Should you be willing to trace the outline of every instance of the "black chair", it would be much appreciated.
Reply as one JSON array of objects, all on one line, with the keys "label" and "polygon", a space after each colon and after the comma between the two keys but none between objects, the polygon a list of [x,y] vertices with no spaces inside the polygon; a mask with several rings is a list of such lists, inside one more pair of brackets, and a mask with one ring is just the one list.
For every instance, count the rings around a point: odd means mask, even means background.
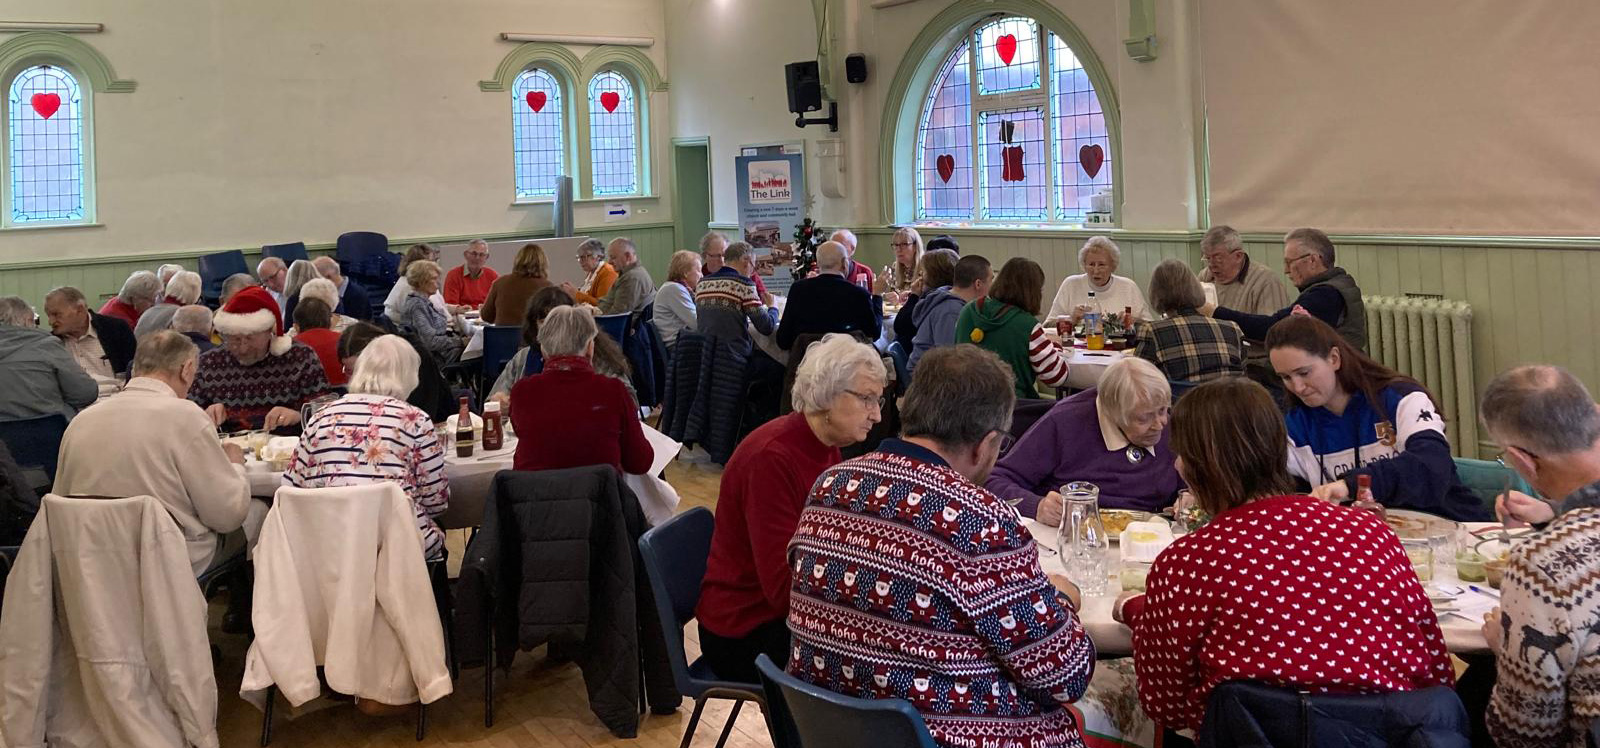
[{"label": "black chair", "polygon": [[763,654],[756,659],[767,701],[766,713],[775,748],[801,748],[808,746],[823,748],[937,748],[922,717],[908,701],[901,699],[864,699],[846,696],[802,681],[789,675]]},{"label": "black chair", "polygon": [[289,243],[263,246],[261,252],[263,258],[274,257],[278,258],[288,265],[298,260],[309,260],[309,255],[304,242],[293,242]]},{"label": "black chair", "polygon": [[230,250],[199,256],[197,263],[198,272],[202,280],[202,299],[212,302],[220,299],[223,283],[230,276],[241,273],[249,273],[249,268],[242,251]]},{"label": "black chair", "polygon": [[1469,748],[1470,730],[1466,711],[1454,690],[1443,685],[1412,691],[1371,694],[1313,694],[1246,681],[1233,681],[1218,685],[1211,692],[1196,744],[1202,748],[1220,748],[1224,746],[1270,746],[1274,748],[1358,748],[1364,746],[1392,746],[1396,748]]},{"label": "black chair", "polygon": [[347,263],[355,263],[374,255],[388,252],[389,243],[387,237],[381,233],[361,231],[343,233],[337,238],[335,258],[343,267]]},{"label": "black chair", "polygon": [[1018,399],[1014,405],[1013,416],[1009,433],[1011,443],[1007,447],[1007,451],[1037,422],[1043,418],[1059,401],[1055,400],[1035,399]]},{"label": "black chair", "polygon": [[0,423],[0,440],[6,444],[18,466],[24,470],[35,469],[43,471],[52,483],[56,474],[59,449],[67,424],[67,418],[60,413],[32,418]]},{"label": "black chair", "polygon": [[482,373],[482,382],[480,391],[486,394],[521,345],[521,325],[490,324],[483,327]]},{"label": "black chair", "polygon": [[695,698],[695,706],[679,748],[689,748],[705,705],[709,699],[727,699],[735,702],[716,746],[720,748],[726,743],[744,702],[751,701],[766,709],[760,684],[732,682],[719,678],[701,658],[689,664],[682,637],[683,627],[693,618],[707,564],[715,522],[712,513],[703,507],[696,507],[673,517],[639,537],[638,546],[651,586],[662,627],[676,687],[683,694]]}]

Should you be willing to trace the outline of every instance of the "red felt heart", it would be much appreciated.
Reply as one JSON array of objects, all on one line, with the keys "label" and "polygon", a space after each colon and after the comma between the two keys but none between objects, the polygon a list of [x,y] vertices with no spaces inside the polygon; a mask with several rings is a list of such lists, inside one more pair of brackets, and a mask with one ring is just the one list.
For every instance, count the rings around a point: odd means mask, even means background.
[{"label": "red felt heart", "polygon": [[547,93],[540,91],[531,91],[526,94],[526,102],[531,110],[536,113],[540,112],[547,103]]},{"label": "red felt heart", "polygon": [[47,119],[54,115],[60,108],[61,102],[60,95],[53,93],[35,93],[31,98],[31,106],[41,118]]},{"label": "red felt heart", "polygon": [[940,155],[936,158],[936,170],[943,183],[948,183],[953,173],[955,166],[955,161],[953,155],[946,154]]},{"label": "red felt heart", "polygon": [[995,48],[996,52],[1004,64],[1008,65],[1012,63],[1017,49],[1017,40],[1015,35],[1007,34],[999,37],[995,43]]},{"label": "red felt heart", "polygon": [[616,92],[612,92],[608,91],[601,94],[600,98],[600,102],[607,112],[614,112],[620,103],[620,95]]},{"label": "red felt heart", "polygon": [[1011,182],[1020,182],[1026,179],[1023,159],[1025,150],[1020,146],[1008,146],[1002,149],[1002,181]]},{"label": "red felt heart", "polygon": [[1092,179],[1096,177],[1102,167],[1105,155],[1102,147],[1097,144],[1089,144],[1081,147],[1079,151],[1079,160],[1086,174]]}]

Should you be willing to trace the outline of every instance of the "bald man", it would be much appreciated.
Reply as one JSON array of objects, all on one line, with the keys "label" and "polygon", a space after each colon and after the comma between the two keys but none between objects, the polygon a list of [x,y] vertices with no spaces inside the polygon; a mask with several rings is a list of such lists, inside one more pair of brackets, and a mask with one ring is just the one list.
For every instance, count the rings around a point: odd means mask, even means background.
[{"label": "bald man", "polygon": [[781,349],[789,350],[799,336],[807,334],[857,333],[874,342],[880,334],[882,321],[875,309],[869,292],[847,280],[845,274],[850,262],[847,248],[841,242],[829,241],[820,245],[817,251],[817,271],[814,277],[797,282],[792,287],[775,339]]},{"label": "bald man", "polygon": [[267,257],[260,261],[257,268],[257,277],[260,283],[278,304],[280,312],[284,310],[287,300],[284,292],[287,278],[287,266],[282,259],[275,257]]},{"label": "bald man", "polygon": [[838,243],[843,247],[846,257],[846,262],[843,276],[854,285],[861,286],[870,292],[875,286],[875,274],[871,267],[865,263],[858,263],[853,260],[857,247],[857,236],[848,229],[837,229],[830,237],[830,241]]}]

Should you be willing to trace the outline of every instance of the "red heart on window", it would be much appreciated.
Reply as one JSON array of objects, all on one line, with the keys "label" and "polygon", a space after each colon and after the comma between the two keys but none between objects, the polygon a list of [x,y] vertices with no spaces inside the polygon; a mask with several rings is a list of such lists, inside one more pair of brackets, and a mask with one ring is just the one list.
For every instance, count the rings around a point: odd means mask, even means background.
[{"label": "red heart on window", "polygon": [[1002,149],[1002,181],[1011,182],[1020,182],[1026,179],[1023,159],[1025,150],[1020,146],[1007,146]]},{"label": "red heart on window", "polygon": [[955,166],[955,161],[953,155],[948,154],[940,155],[936,158],[936,170],[943,183],[948,183],[953,173]]},{"label": "red heart on window", "polygon": [[60,108],[61,102],[60,95],[53,93],[35,93],[31,98],[31,106],[41,118],[47,119],[54,115]]},{"label": "red heart on window", "polygon": [[618,93],[609,91],[601,93],[600,102],[607,112],[614,112],[620,103],[620,97]]},{"label": "red heart on window", "polygon": [[540,91],[531,91],[526,94],[526,102],[531,110],[536,113],[540,112],[544,107],[547,102],[547,93]]},{"label": "red heart on window", "polygon": [[1080,162],[1086,174],[1092,179],[1096,177],[1103,164],[1105,155],[1102,147],[1097,144],[1083,145],[1078,152]]},{"label": "red heart on window", "polygon": [[1017,50],[1017,40],[1015,36],[1011,34],[1006,34],[996,39],[995,46],[996,52],[1002,61],[1007,65],[1011,64]]}]

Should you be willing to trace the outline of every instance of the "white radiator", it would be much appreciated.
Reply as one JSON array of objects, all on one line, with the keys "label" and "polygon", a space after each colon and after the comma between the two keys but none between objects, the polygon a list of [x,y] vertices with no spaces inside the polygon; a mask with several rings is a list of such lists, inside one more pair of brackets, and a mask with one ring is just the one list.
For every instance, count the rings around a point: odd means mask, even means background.
[{"label": "white radiator", "polygon": [[1466,302],[1431,298],[1407,298],[1368,296],[1364,298],[1367,318],[1369,354],[1382,363],[1420,381],[1433,393],[1446,420],[1446,428],[1453,454],[1459,457],[1478,457],[1478,430],[1471,330],[1472,310]]}]

